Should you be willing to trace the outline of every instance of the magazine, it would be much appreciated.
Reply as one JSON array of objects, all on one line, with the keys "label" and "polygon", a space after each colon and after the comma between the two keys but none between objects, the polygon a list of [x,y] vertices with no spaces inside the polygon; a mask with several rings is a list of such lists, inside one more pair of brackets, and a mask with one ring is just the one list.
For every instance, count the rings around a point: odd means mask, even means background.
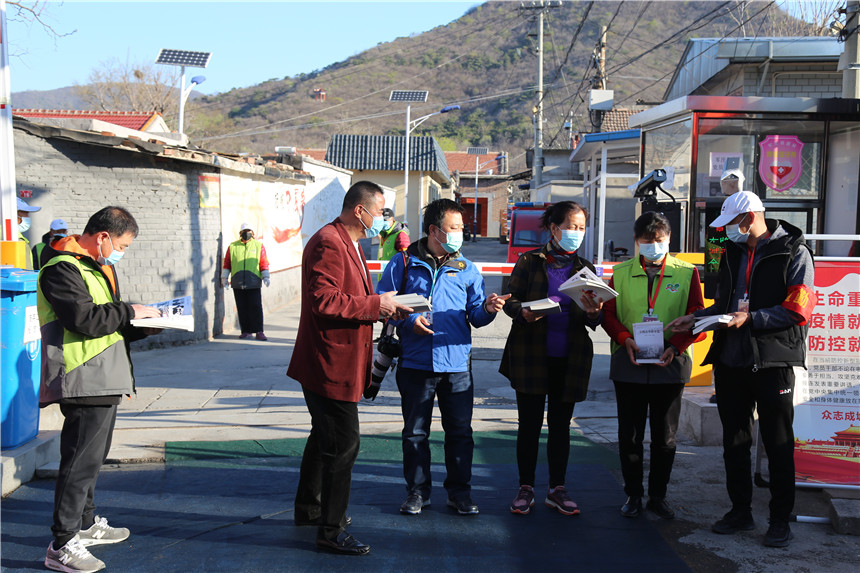
[{"label": "magazine", "polygon": [[664,346],[663,323],[659,321],[650,321],[646,322],[632,323],[634,339],[640,351],[636,353],[636,361],[641,364],[651,364],[660,363],[660,358],[664,351]]},{"label": "magazine", "polygon": [[412,308],[413,313],[429,312],[431,309],[430,301],[425,297],[417,293],[409,293],[407,294],[397,295],[393,297],[394,301],[402,305]]},{"label": "magazine", "polygon": [[522,303],[522,308],[527,309],[536,314],[545,315],[557,314],[562,312],[561,308],[558,302],[548,298],[541,299]]},{"label": "magazine", "polygon": [[559,291],[570,297],[581,309],[586,310],[580,300],[581,294],[584,292],[590,293],[603,302],[610,300],[618,296],[618,293],[607,285],[604,281],[595,275],[589,268],[586,267],[573,275],[559,287]]},{"label": "magazine", "polygon": [[155,318],[132,319],[131,324],[136,327],[145,328],[168,329],[176,329],[194,332],[194,322],[192,312],[192,304],[190,295],[153,304],[145,305],[158,309],[161,313],[161,317]]},{"label": "magazine", "polygon": [[697,318],[692,332],[695,335],[706,331],[715,330],[723,325],[727,324],[733,319],[732,315],[723,314],[721,315],[715,315]]}]

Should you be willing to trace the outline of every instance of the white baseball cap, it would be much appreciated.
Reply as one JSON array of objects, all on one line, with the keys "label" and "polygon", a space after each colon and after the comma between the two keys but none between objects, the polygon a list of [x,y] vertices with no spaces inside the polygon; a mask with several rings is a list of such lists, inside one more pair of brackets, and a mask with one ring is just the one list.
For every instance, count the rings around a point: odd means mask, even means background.
[{"label": "white baseball cap", "polygon": [[721,209],[721,213],[714,221],[710,223],[710,227],[723,227],[729,223],[740,214],[751,212],[763,212],[765,210],[760,198],[755,194],[749,191],[741,191],[730,196],[724,200]]},{"label": "white baseball cap", "polygon": [[246,222],[243,222],[240,227],[240,232],[242,231],[249,230],[253,230],[253,228],[250,223]]},{"label": "white baseball cap", "polygon": [[27,203],[20,198],[17,198],[17,211],[34,212],[39,211],[42,207],[32,206],[28,205]]},{"label": "white baseball cap", "polygon": [[68,230],[69,226],[63,219],[54,219],[50,224],[50,229],[55,231],[58,230]]}]

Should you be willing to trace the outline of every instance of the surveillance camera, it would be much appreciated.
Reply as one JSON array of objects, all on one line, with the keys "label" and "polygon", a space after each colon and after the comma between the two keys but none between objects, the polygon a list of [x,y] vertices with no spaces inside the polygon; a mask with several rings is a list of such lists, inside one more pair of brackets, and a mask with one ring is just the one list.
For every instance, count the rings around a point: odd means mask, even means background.
[{"label": "surveillance camera", "polygon": [[657,189],[660,188],[660,184],[666,181],[667,178],[665,169],[655,169],[634,185],[630,186],[630,188],[635,198],[642,198],[656,195]]}]

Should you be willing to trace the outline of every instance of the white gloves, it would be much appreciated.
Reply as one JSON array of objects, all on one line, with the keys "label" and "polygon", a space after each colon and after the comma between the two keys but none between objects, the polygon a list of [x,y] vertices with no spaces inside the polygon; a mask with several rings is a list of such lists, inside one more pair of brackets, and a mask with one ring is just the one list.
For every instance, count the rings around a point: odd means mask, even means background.
[{"label": "white gloves", "polygon": [[263,282],[267,288],[270,286],[270,271],[266,270],[261,271],[261,273]]},{"label": "white gloves", "polygon": [[230,289],[230,269],[222,269],[221,277],[221,281],[222,287],[226,289]]}]

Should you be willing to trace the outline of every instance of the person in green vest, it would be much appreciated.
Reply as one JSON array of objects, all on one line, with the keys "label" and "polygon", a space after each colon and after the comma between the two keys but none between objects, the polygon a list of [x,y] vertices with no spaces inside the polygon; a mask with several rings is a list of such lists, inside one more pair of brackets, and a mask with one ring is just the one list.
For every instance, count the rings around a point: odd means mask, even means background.
[{"label": "person in green vest", "polygon": [[[32,248],[33,269],[38,270],[51,258],[52,254],[45,251],[45,247],[49,245],[54,241],[67,236],[68,234],[68,224],[62,219],[56,219],[51,222],[49,231],[42,236],[42,241]],[[47,260],[42,262],[43,254]]]},{"label": "person in green vest", "polygon": [[106,565],[90,553],[87,546],[120,543],[130,536],[129,529],[109,526],[107,519],[95,514],[94,491],[99,472],[109,452],[118,406],[123,396],[135,392],[129,342],[160,331],[132,327],[132,319],[159,317],[159,311],[152,307],[122,302],[115,267],[139,232],[134,216],[122,207],[106,207],[90,217],[83,234],[58,239],[49,251],[56,254],[40,270],[37,289],[37,307],[42,337],[40,407],[58,403],[64,418],[60,442],[60,464],[55,488],[52,531],[54,538],[47,548],[44,566],[55,571],[98,571]]},{"label": "person in green vest", "polygon": [[241,331],[240,338],[245,339],[256,335],[256,340],[267,341],[264,331],[261,289],[263,284],[270,287],[269,263],[263,243],[255,238],[252,226],[247,222],[240,225],[240,239],[230,244],[226,252],[222,272],[222,286],[228,289],[232,287]]},{"label": "person in green vest", "polygon": [[[620,295],[605,304],[603,327],[611,338],[610,376],[615,387],[617,405],[619,454],[627,499],[620,511],[626,517],[636,517],[642,512],[643,484],[643,441],[646,417],[650,417],[651,445],[647,509],[663,519],[674,519],[674,511],[665,499],[675,454],[683,387],[691,379],[692,357],[688,348],[697,339],[689,331],[674,335],[663,326],[704,306],[697,268],[668,254],[671,229],[669,221],[662,213],[646,212],[634,222],[634,237],[639,249],[639,256],[615,265],[610,284]],[[654,346],[644,347],[647,332],[657,339]]]},{"label": "person in green vest", "polygon": [[396,221],[393,210],[389,208],[383,208],[383,216],[385,220],[385,226],[379,235],[380,241],[378,256],[378,260],[389,260],[393,257],[395,253],[406,251],[410,244],[410,240],[405,223],[400,223]]},{"label": "person in green vest", "polygon": [[[32,206],[20,198],[17,198],[18,240],[24,242],[27,247],[29,246],[29,240],[22,234],[29,231],[31,224],[29,213],[39,211],[42,207]],[[31,268],[31,261],[25,261],[26,268]]]}]

